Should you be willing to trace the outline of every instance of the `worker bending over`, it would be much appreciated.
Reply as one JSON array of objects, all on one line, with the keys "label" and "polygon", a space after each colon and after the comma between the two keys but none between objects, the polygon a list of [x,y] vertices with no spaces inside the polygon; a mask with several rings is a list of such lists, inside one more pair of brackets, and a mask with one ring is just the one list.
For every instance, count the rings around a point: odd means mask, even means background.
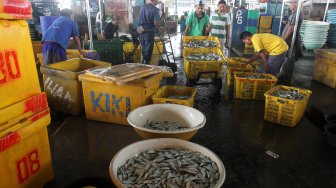
[{"label": "worker bending over", "polygon": [[246,45],[253,45],[255,53],[252,58],[251,58],[247,61],[248,65],[255,61],[259,58],[261,58],[264,64],[265,72],[269,74],[271,74],[277,77],[279,76],[279,74],[281,66],[285,59],[287,51],[288,51],[288,46],[285,41],[281,38],[275,35],[267,33],[257,34],[253,34],[247,31],[241,33],[240,38]]}]

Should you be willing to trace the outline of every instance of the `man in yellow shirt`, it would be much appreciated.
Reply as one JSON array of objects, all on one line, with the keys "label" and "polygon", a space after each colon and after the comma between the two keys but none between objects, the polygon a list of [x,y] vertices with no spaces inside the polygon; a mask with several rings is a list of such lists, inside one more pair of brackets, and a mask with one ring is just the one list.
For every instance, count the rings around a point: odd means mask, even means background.
[{"label": "man in yellow shirt", "polygon": [[264,64],[265,70],[266,73],[271,74],[277,77],[279,73],[281,66],[285,59],[288,50],[288,46],[284,40],[282,38],[272,34],[267,33],[257,34],[252,34],[249,32],[245,31],[240,35],[240,39],[247,45],[253,45],[255,53],[255,55],[247,61],[247,63],[251,63],[258,59],[259,58],[261,58]]}]

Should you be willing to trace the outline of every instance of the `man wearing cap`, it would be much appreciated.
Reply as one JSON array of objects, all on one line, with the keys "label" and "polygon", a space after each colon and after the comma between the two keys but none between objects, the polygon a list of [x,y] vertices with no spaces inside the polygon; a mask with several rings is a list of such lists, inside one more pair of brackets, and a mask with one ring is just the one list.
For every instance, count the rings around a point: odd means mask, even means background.
[{"label": "man wearing cap", "polygon": [[70,19],[72,15],[72,11],[69,9],[63,9],[61,12],[61,16],[55,20],[52,24],[47,30],[43,36],[42,41],[42,45],[43,61],[45,65],[57,62],[67,60],[66,53],[66,49],[68,46],[71,37],[73,37],[76,46],[78,50],[81,55],[85,56],[85,53],[81,49],[78,28],[76,22]]},{"label": "man wearing cap", "polygon": [[271,74],[277,77],[279,76],[279,74],[281,66],[285,59],[288,50],[288,46],[284,40],[282,38],[272,34],[267,33],[257,34],[253,34],[247,31],[245,31],[240,35],[240,39],[247,45],[253,45],[255,53],[255,55],[246,62],[249,64],[253,62],[259,58],[261,58],[264,64],[265,72],[269,74]]},{"label": "man wearing cap", "polygon": [[143,63],[148,64],[150,63],[151,58],[154,46],[154,42],[155,28],[159,24],[160,16],[159,11],[160,11],[156,6],[160,2],[157,0],[150,0],[150,2],[142,6],[140,10],[139,22],[138,26],[137,31],[140,35],[140,41],[142,48]]},{"label": "man wearing cap", "polygon": [[[289,3],[289,7],[292,12],[288,19],[287,24],[286,24],[284,29],[283,29],[281,37],[285,40],[289,47],[291,44],[292,38],[294,30],[296,18],[296,14],[298,5],[298,0],[288,0],[285,2]],[[298,60],[301,56],[302,58],[301,43],[301,38],[299,30],[301,28],[301,24],[303,19],[303,14],[301,11],[299,14],[298,28],[295,39],[294,48],[295,46],[294,50],[295,60]]]},{"label": "man wearing cap", "polygon": [[187,20],[186,21],[186,25],[185,36],[205,36],[209,34],[208,25],[209,27],[209,17],[208,15],[204,13],[204,5],[201,0],[196,6],[195,5],[196,9],[195,12],[191,12],[188,16]]}]

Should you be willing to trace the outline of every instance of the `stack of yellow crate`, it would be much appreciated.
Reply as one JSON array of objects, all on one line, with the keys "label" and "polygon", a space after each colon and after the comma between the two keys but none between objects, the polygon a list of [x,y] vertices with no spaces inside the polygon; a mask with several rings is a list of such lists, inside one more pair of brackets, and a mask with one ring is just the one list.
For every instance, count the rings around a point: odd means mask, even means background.
[{"label": "stack of yellow crate", "polygon": [[[249,59],[239,57],[231,58],[226,57],[225,59],[226,65],[226,82],[228,87],[233,87],[234,83],[234,72],[255,72],[255,67],[251,65],[249,65],[243,62],[249,61],[247,60]],[[256,65],[257,63],[258,62],[254,62],[253,65]]]},{"label": "stack of yellow crate", "polygon": [[[215,84],[221,88],[222,82],[221,75],[224,61],[224,57],[222,52],[222,48],[219,40],[217,37],[209,36],[184,36],[183,39],[184,50],[183,51],[184,64],[184,68],[187,79],[187,86],[193,86],[199,78],[209,78],[216,79]],[[189,61],[185,58],[190,55],[195,53],[214,53],[221,56],[223,60],[217,61]],[[217,43],[217,47],[201,48],[190,48],[185,45],[192,41],[201,41],[203,40],[208,40],[213,41]]]},{"label": "stack of yellow crate", "polygon": [[24,19],[31,17],[31,3],[27,0],[8,0],[0,2],[0,99],[0,160],[3,162],[0,171],[1,176],[0,187],[42,187],[44,184],[53,179],[53,172],[47,130],[47,126],[50,122],[50,115],[45,93],[41,92],[34,59],[32,44],[30,37],[28,25]]},{"label": "stack of yellow crate", "polygon": [[150,63],[152,65],[158,65],[158,63],[161,58],[161,54],[164,53],[164,49],[163,46],[164,44],[160,41],[155,41],[155,42],[152,55]]},{"label": "stack of yellow crate", "polygon": [[133,42],[125,42],[123,45],[123,49],[127,63],[141,63],[141,48],[140,44],[134,51],[134,46]]}]

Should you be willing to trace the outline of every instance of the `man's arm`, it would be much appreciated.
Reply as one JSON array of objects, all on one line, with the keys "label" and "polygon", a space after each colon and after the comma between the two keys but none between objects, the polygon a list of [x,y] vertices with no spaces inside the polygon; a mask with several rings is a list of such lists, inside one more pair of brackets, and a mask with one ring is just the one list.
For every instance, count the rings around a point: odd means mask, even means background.
[{"label": "man's arm", "polygon": [[226,25],[226,39],[225,46],[228,47],[229,40],[230,34],[229,30],[230,32],[230,25]]},{"label": "man's arm", "polygon": [[205,31],[209,34],[211,31],[213,27],[212,21],[213,19],[213,15],[211,15],[210,18],[209,24],[207,28],[207,31]]},{"label": "man's arm", "polygon": [[286,34],[283,38],[285,41],[291,36],[294,30],[294,25],[291,25],[288,30]]},{"label": "man's arm", "polygon": [[85,53],[82,51],[79,37],[77,36],[72,37],[74,38],[74,42],[76,46],[77,49],[81,55],[85,56]]},{"label": "man's arm", "polygon": [[192,24],[192,19],[193,15],[192,17],[193,14],[189,14],[186,21],[186,30],[185,28],[184,36],[188,36],[189,35],[190,27]]},{"label": "man's arm", "polygon": [[206,22],[204,26],[206,27],[205,30],[205,35],[208,36],[212,28],[212,25],[210,29],[210,26],[211,24],[209,16],[206,15]]},{"label": "man's arm", "polygon": [[155,14],[154,17],[154,24],[156,27],[159,26],[160,22],[160,14],[158,9],[157,9]]},{"label": "man's arm", "polygon": [[267,74],[268,70],[268,65],[266,56],[266,52],[264,50],[260,52],[259,55],[261,58],[264,64],[265,71]]},{"label": "man's arm", "polygon": [[213,27],[213,25],[214,24],[210,23],[207,30],[207,33],[210,33]]},{"label": "man's arm", "polygon": [[189,25],[186,25],[186,30],[185,28],[184,36],[188,36],[189,35],[189,31],[190,29]]},{"label": "man's arm", "polygon": [[248,64],[250,64],[255,61],[259,58],[259,53],[255,53],[248,61],[245,62]]}]

